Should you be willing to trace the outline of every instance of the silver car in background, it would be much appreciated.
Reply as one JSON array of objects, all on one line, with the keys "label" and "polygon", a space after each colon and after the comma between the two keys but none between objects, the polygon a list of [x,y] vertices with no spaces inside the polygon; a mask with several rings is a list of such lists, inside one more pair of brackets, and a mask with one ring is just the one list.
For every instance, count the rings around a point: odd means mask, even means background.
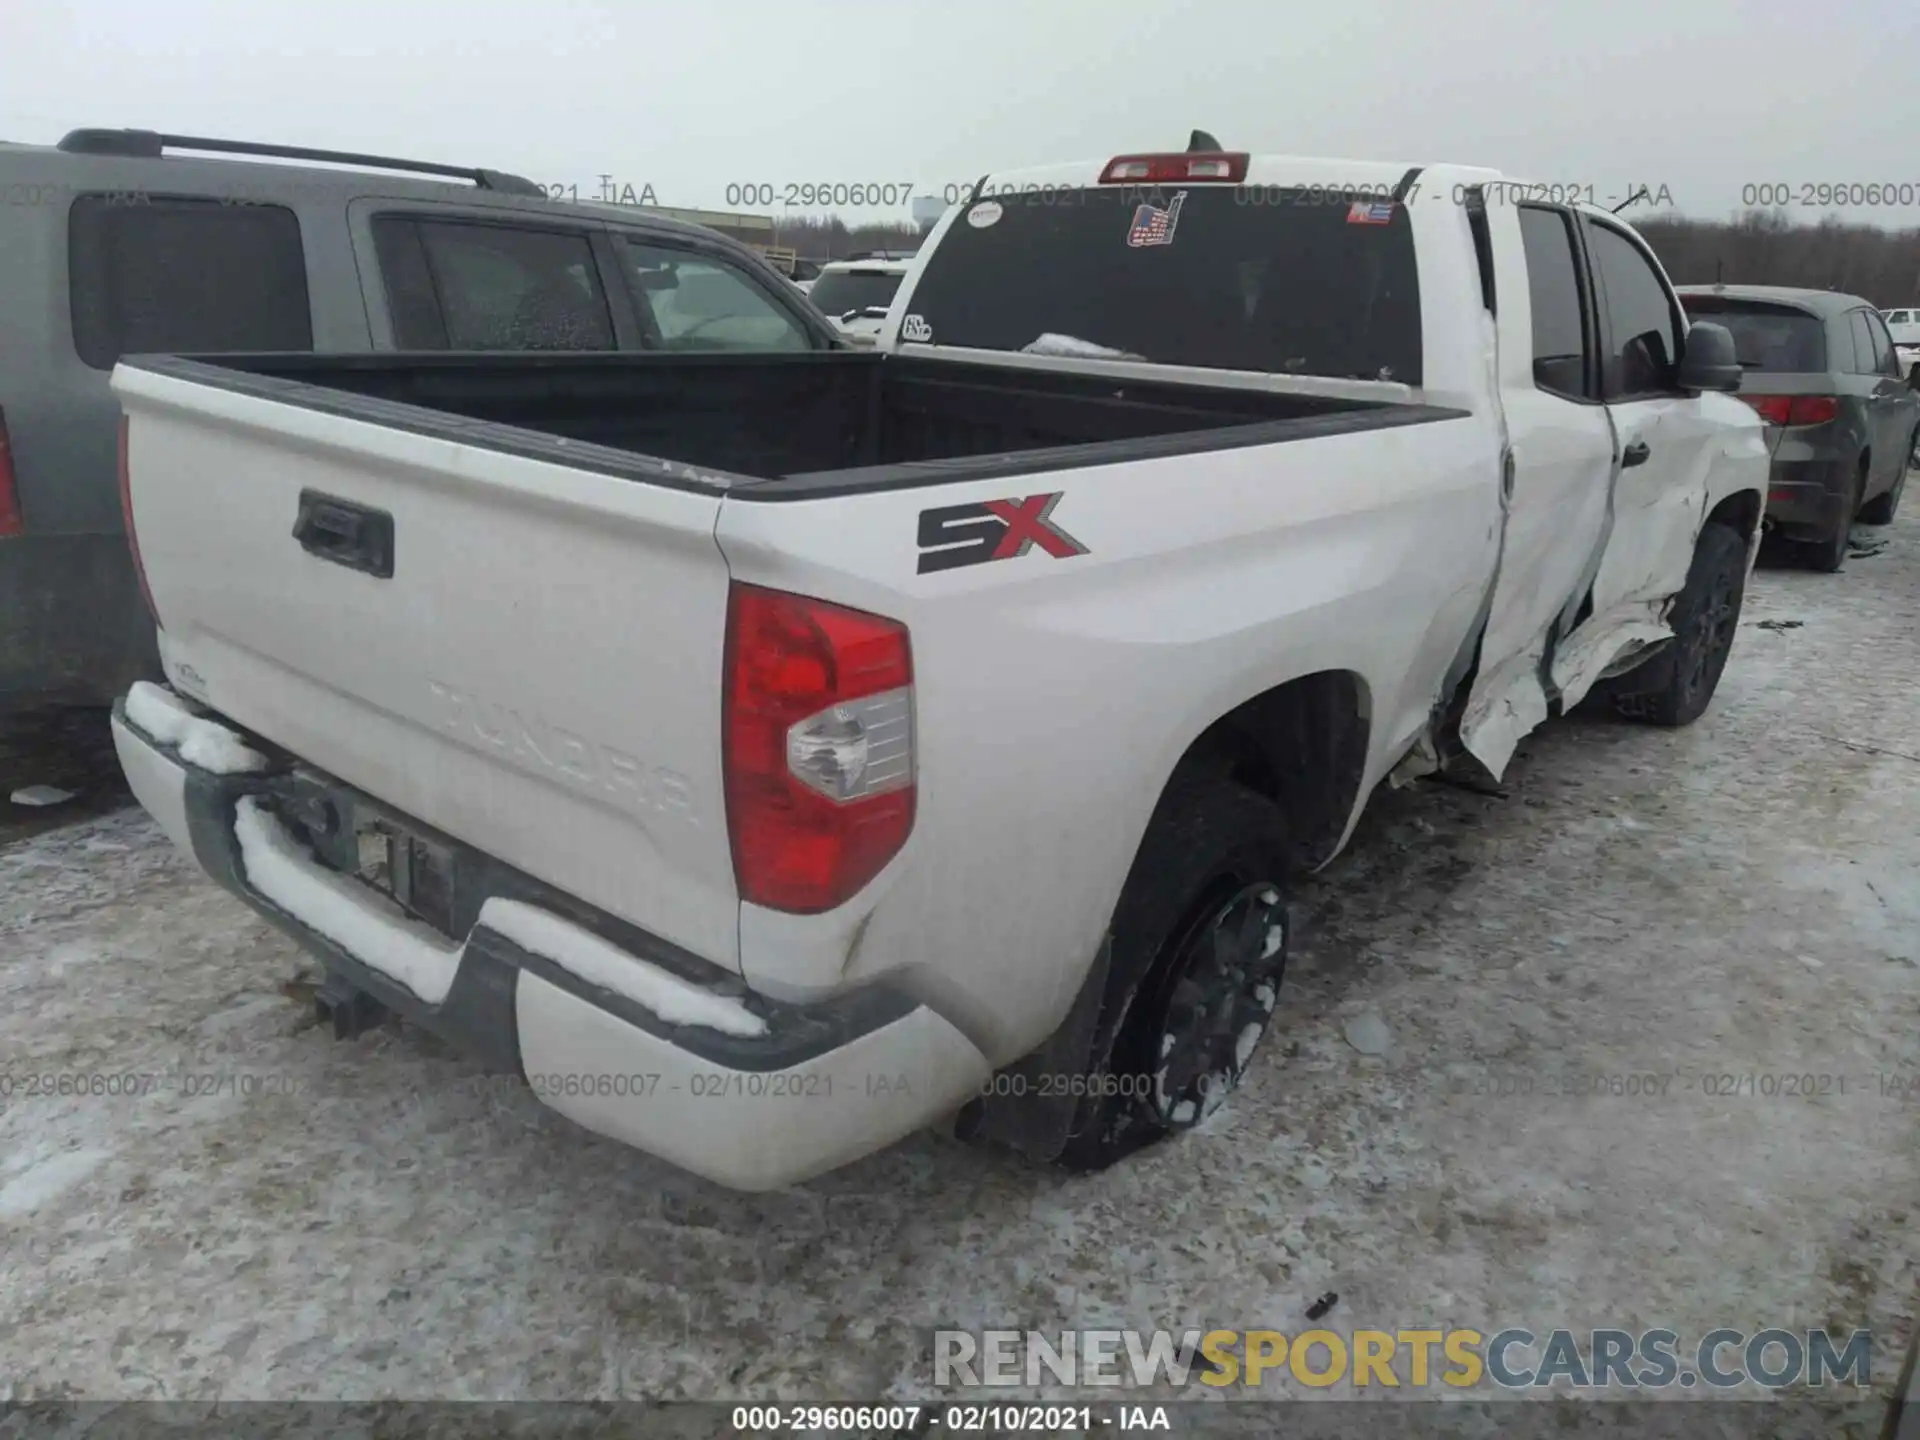
[{"label": "silver car in background", "polygon": [[1690,318],[1724,325],[1732,334],[1745,377],[1739,396],[1763,417],[1772,465],[1766,515],[1768,526],[1795,545],[1812,568],[1832,573],[1843,566],[1854,521],[1880,525],[1891,522],[1920,439],[1920,400],[1901,365],[1886,320],[1863,298],[1833,292],[1780,287],[1715,285],[1677,287]]}]

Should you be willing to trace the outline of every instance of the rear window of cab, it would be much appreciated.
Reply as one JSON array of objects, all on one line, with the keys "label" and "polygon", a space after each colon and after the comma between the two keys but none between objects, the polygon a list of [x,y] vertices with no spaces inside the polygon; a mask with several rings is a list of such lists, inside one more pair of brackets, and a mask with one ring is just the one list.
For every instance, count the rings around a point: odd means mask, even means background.
[{"label": "rear window of cab", "polygon": [[1112,185],[993,197],[973,204],[951,222],[913,290],[901,337],[942,346],[1113,355],[1184,366],[1421,384],[1422,341],[1416,251],[1405,205],[1333,199],[1321,193],[1260,187]]}]

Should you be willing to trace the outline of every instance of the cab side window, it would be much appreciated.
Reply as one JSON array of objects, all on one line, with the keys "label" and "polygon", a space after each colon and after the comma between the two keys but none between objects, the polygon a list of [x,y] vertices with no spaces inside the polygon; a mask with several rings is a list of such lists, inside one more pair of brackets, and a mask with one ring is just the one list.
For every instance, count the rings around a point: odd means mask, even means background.
[{"label": "cab side window", "polygon": [[1613,401],[1674,391],[1681,331],[1677,310],[1666,285],[1643,251],[1621,231],[1599,222],[1589,223],[1590,249],[1598,276],[1603,305],[1611,334],[1601,366],[1606,399]]}]

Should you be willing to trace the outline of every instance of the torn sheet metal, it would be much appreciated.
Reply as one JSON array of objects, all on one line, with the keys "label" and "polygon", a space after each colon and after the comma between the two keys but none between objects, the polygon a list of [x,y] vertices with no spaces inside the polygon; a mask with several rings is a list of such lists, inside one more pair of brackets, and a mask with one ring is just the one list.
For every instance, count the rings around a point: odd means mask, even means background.
[{"label": "torn sheet metal", "polygon": [[1560,695],[1563,710],[1570,710],[1585,699],[1594,685],[1631,657],[1674,638],[1673,629],[1662,617],[1670,603],[1666,601],[1649,601],[1625,606],[1599,624],[1588,623],[1556,649],[1551,666],[1551,678]]},{"label": "torn sheet metal", "polygon": [[1540,679],[1545,636],[1541,636],[1477,682],[1459,726],[1463,745],[1496,780],[1502,777],[1520,740],[1546,720],[1549,706]]}]

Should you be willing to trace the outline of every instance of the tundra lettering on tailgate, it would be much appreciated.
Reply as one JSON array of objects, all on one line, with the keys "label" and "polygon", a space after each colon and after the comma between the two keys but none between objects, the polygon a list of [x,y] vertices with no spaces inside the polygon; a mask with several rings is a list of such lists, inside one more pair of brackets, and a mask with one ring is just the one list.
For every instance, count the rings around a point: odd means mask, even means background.
[{"label": "tundra lettering on tailgate", "polygon": [[428,689],[436,722],[449,736],[469,748],[495,754],[522,771],[542,775],[585,795],[608,798],[629,812],[675,819],[697,828],[701,823],[691,782],[685,775],[572,733],[533,713],[525,713],[429,678]]},{"label": "tundra lettering on tailgate", "polygon": [[920,574],[1025,555],[1036,545],[1055,558],[1067,558],[1088,553],[1087,548],[1049,519],[1063,491],[1018,498],[928,509],[920,513],[918,536]]}]

